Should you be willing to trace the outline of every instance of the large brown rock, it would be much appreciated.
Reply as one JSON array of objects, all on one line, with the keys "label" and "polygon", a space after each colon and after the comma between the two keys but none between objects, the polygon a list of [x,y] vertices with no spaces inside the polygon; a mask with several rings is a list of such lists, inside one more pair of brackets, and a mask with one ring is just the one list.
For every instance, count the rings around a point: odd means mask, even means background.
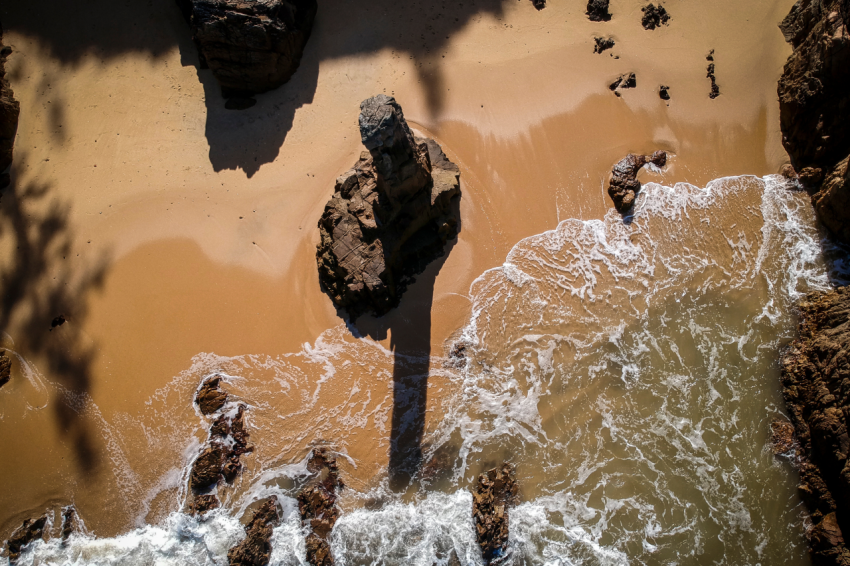
[{"label": "large brown rock", "polygon": [[13,92],[5,75],[5,63],[8,56],[11,52],[11,48],[3,45],[2,40],[3,31],[0,25],[0,189],[5,188],[11,180],[7,171],[12,164],[13,156],[13,147],[18,125],[20,110],[20,103],[15,100]]},{"label": "large brown rock", "polygon": [[509,535],[509,508],[516,503],[518,495],[518,486],[515,479],[515,470],[511,464],[504,464],[499,468],[495,468],[479,476],[477,488],[473,496],[473,516],[477,540],[486,564],[503,556],[505,552]]},{"label": "large brown rock", "polygon": [[637,179],[637,174],[647,163],[651,163],[658,167],[666,166],[667,153],[663,151],[657,151],[649,156],[630,154],[617,163],[613,168],[608,190],[609,195],[614,203],[616,209],[622,214],[626,214],[630,211],[641,188],[641,184]]},{"label": "large brown rock", "polygon": [[850,552],[846,547],[842,533],[850,528],[850,466],[848,460],[850,445],[847,416],[850,411],[850,287],[843,287],[830,292],[810,294],[799,306],[803,317],[799,330],[799,337],[789,345],[782,358],[781,375],[784,396],[797,441],[797,459],[800,465],[800,493],[811,514],[812,526],[808,534],[815,563],[850,565]]},{"label": "large brown rock", "polygon": [[251,520],[245,528],[247,537],[228,551],[229,566],[264,566],[269,563],[272,550],[271,543],[273,528],[279,524],[280,520],[277,497],[271,496],[256,510]]},{"label": "large brown rock", "polygon": [[363,152],[355,166],[337,179],[333,196],[326,206],[319,224],[321,240],[316,251],[320,282],[335,304],[348,313],[352,320],[367,312],[380,316],[396,306],[408,284],[433,260],[443,254],[446,242],[457,235],[459,224],[459,168],[448,160],[437,143],[429,139],[414,138],[395,99],[381,95],[363,101],[359,120],[362,141],[369,151]]},{"label": "large brown rock", "polygon": [[228,395],[227,392],[221,390],[219,387],[221,380],[220,376],[213,376],[204,381],[196,396],[195,401],[201,411],[205,415],[210,414],[220,409],[226,403]]},{"label": "large brown rock", "polygon": [[42,538],[44,529],[47,524],[48,519],[47,515],[34,519],[26,519],[21,526],[13,532],[6,544],[6,549],[11,563],[16,562],[25,546],[38,539]]},{"label": "large brown rock", "polygon": [[268,91],[286,83],[297,70],[317,12],[317,0],[177,0],[184,14],[190,23],[194,40],[199,49],[202,67],[209,66],[226,96],[247,95]]},{"label": "large brown rock", "polygon": [[314,566],[332,566],[335,562],[330,550],[329,540],[331,531],[340,514],[340,509],[336,506],[337,491],[343,487],[335,457],[323,448],[317,448],[313,453],[308,464],[308,470],[315,474],[313,480],[298,494],[299,511],[303,521],[310,529],[305,541],[307,562]]}]

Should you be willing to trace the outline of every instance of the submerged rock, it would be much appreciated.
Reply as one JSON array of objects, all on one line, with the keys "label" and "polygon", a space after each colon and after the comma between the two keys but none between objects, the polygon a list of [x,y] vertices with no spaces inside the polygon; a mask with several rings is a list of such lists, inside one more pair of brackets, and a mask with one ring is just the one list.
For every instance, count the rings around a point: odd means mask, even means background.
[{"label": "submerged rock", "polygon": [[650,156],[630,154],[616,164],[612,171],[612,175],[609,185],[608,192],[614,203],[615,207],[622,215],[630,211],[641,188],[641,184],[637,179],[637,175],[641,168],[650,162],[658,167],[666,166],[667,154],[663,151],[656,151]]},{"label": "submerged rock", "polygon": [[456,236],[459,226],[459,168],[448,160],[437,143],[429,139],[414,138],[395,99],[383,94],[363,101],[359,120],[362,142],[369,151],[363,152],[355,166],[337,178],[333,197],[326,205],[319,225],[321,240],[316,251],[320,282],[338,308],[345,310],[353,321],[364,312],[380,316],[396,306],[409,283],[432,261],[443,254],[446,242]]},{"label": "submerged rock", "polygon": [[10,562],[14,562],[19,558],[22,551],[28,544],[42,538],[45,527],[48,521],[48,516],[45,515],[36,519],[26,519],[20,527],[14,531],[7,542],[6,547]]},{"label": "submerged rock", "polygon": [[588,0],[586,13],[589,19],[596,22],[609,21],[612,17],[609,11],[609,0]]},{"label": "submerged rock", "polygon": [[477,488],[473,496],[473,518],[475,525],[477,540],[486,564],[503,556],[506,550],[509,532],[509,508],[517,502],[518,486],[515,479],[515,470],[513,465],[507,463],[499,468],[495,468],[479,476]]},{"label": "submerged rock", "polygon": [[5,188],[10,183],[10,177],[7,171],[13,162],[13,147],[18,125],[20,110],[20,104],[15,98],[6,76],[5,64],[8,56],[11,52],[11,48],[2,44],[3,30],[0,26],[0,189]]},{"label": "submerged rock", "polygon": [[850,411],[850,307],[850,287],[843,287],[832,291],[811,293],[800,305],[802,320],[799,327],[799,337],[790,344],[781,359],[781,377],[783,393],[797,442],[796,456],[800,466],[800,480],[799,491],[811,514],[812,527],[808,533],[814,562],[820,564],[850,564],[850,552],[847,548],[842,533],[850,528],[850,439],[847,416]]},{"label": "submerged rock", "polygon": [[273,528],[279,524],[280,520],[277,497],[272,495],[256,510],[251,520],[245,528],[246,536],[243,540],[228,551],[229,566],[264,566],[269,563],[272,548],[271,543]]},{"label": "submerged rock", "polygon": [[220,409],[226,403],[228,395],[227,392],[220,390],[219,386],[222,378],[218,376],[214,376],[207,379],[202,385],[195,398],[195,401],[204,415],[210,414]]},{"label": "submerged rock", "polygon": [[664,7],[660,3],[657,7],[651,3],[641,9],[643,13],[641,23],[645,30],[653,30],[662,25],[669,25],[670,16]]},{"label": "submerged rock", "polygon": [[661,85],[659,88],[659,96],[662,100],[669,101],[671,97],[670,96],[669,92],[670,88],[669,86]]},{"label": "submerged rock", "polygon": [[308,470],[317,475],[313,483],[304,488],[298,496],[299,511],[304,522],[311,528],[306,538],[307,561],[314,566],[331,566],[335,563],[330,551],[329,538],[332,529],[339,516],[340,512],[336,505],[337,493],[344,485],[340,478],[336,459],[324,448],[319,448],[314,451],[308,464]]},{"label": "submerged rock", "polygon": [[317,10],[317,0],[177,0],[191,26],[193,38],[198,48],[203,68],[208,67],[219,82],[225,95],[240,97],[238,101],[227,108],[238,109],[250,107],[249,96],[276,88],[288,81],[299,66],[304,48],[309,38]]},{"label": "submerged rock", "polygon": [[5,349],[0,349],[0,387],[6,384],[10,380],[11,374],[11,359],[5,354],[7,353]]},{"label": "submerged rock", "polygon": [[613,38],[594,37],[595,45],[594,49],[594,53],[601,53],[615,46],[615,42]]}]

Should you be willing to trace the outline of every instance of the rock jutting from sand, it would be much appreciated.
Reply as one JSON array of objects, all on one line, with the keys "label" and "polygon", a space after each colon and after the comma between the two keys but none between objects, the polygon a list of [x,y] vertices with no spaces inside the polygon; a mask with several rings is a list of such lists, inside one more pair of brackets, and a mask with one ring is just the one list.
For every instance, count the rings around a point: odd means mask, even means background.
[{"label": "rock jutting from sand", "polygon": [[613,82],[609,85],[609,89],[618,96],[622,96],[619,91],[622,89],[627,89],[636,88],[636,73],[629,73],[620,76]]},{"label": "rock jutting from sand", "polygon": [[594,49],[594,53],[601,53],[615,46],[615,42],[613,38],[594,37],[595,44]]},{"label": "rock jutting from sand", "polygon": [[850,551],[846,546],[842,532],[850,532],[850,440],[847,415],[850,410],[850,374],[847,370],[850,350],[850,287],[843,287],[832,291],[811,293],[799,306],[802,316],[798,336],[783,354],[781,362],[781,380],[784,397],[797,442],[796,459],[800,468],[800,482],[798,490],[810,513],[812,526],[808,533],[813,560],[817,564],[850,564]]},{"label": "rock jutting from sand", "polygon": [[20,103],[14,98],[14,94],[6,77],[6,59],[11,52],[11,48],[2,44],[3,30],[0,26],[0,189],[4,188],[10,184],[10,176],[8,172],[13,160],[13,147],[17,130],[20,111]]},{"label": "rock jutting from sand", "polygon": [[26,519],[20,527],[13,532],[6,544],[6,548],[10,562],[13,563],[19,558],[23,549],[29,544],[43,537],[44,529],[48,522],[48,516],[44,515],[36,519]]},{"label": "rock jutting from sand", "polygon": [[666,166],[667,154],[663,151],[656,151],[650,156],[630,154],[613,166],[611,179],[609,184],[608,193],[614,203],[615,207],[622,215],[630,211],[641,188],[641,184],[637,179],[637,175],[641,168],[650,163],[660,168]]},{"label": "rock jutting from sand", "polygon": [[513,465],[507,463],[498,468],[492,469],[485,473],[479,475],[477,487],[473,495],[473,519],[478,543],[481,549],[484,560],[487,564],[504,556],[507,546],[509,534],[509,508],[516,504],[518,495],[518,486],[515,479],[515,470]]},{"label": "rock jutting from sand", "polygon": [[670,96],[669,92],[670,88],[669,86],[661,85],[659,88],[659,96],[662,100],[669,101],[671,97]]},{"label": "rock jutting from sand", "polygon": [[596,22],[610,21],[612,16],[609,12],[609,0],[588,0],[586,13],[589,19]]},{"label": "rock jutting from sand", "polygon": [[654,30],[662,25],[669,25],[670,15],[663,6],[659,4],[657,7],[651,3],[641,9],[643,13],[641,21],[642,26],[647,30]]},{"label": "rock jutting from sand", "polygon": [[541,10],[545,8],[546,6],[546,0],[531,0],[534,6],[537,10]]},{"label": "rock jutting from sand", "polygon": [[225,97],[235,97],[240,99],[228,107],[234,109],[244,109],[254,104],[246,97],[276,88],[287,82],[298,68],[306,44],[310,36],[317,9],[317,0],[177,0],[191,28],[193,39],[198,48],[202,68],[210,68],[220,84]]},{"label": "rock jutting from sand", "polygon": [[315,475],[313,482],[304,488],[298,495],[299,510],[302,520],[309,528],[309,532],[305,540],[307,561],[313,566],[332,566],[335,561],[330,551],[329,536],[341,512],[336,504],[338,490],[345,486],[339,476],[339,472],[335,457],[324,448],[316,448],[308,462],[308,470]]},{"label": "rock jutting from sand", "polygon": [[382,94],[363,101],[359,121],[362,142],[369,151],[363,151],[355,166],[337,178],[333,197],[326,205],[319,223],[321,240],[316,251],[320,282],[337,307],[346,311],[352,321],[365,312],[380,316],[397,306],[408,284],[432,261],[443,254],[446,243],[457,235],[459,228],[460,172],[458,167],[447,159],[439,145],[431,139],[414,138],[395,99]]},{"label": "rock jutting from sand", "polygon": [[707,67],[707,73],[706,77],[710,80],[710,87],[709,98],[714,99],[720,96],[720,89],[716,82],[714,56],[714,49],[712,49],[705,59],[710,62]]},{"label": "rock jutting from sand", "polygon": [[271,541],[274,527],[280,523],[280,517],[278,509],[278,501],[276,496],[271,496],[263,502],[255,512],[250,522],[245,526],[246,536],[241,542],[230,548],[227,555],[230,566],[266,566],[269,562],[272,550]]},{"label": "rock jutting from sand", "polygon": [[848,175],[848,157],[850,153],[850,133],[846,125],[850,122],[850,34],[847,27],[850,20],[850,1],[846,0],[798,1],[780,25],[783,34],[794,50],[785,65],[778,87],[782,141],[801,182],[812,195],[812,202],[819,218],[832,233],[845,243],[850,243],[850,179]]},{"label": "rock jutting from sand", "polygon": [[221,380],[221,376],[213,376],[204,381],[195,398],[195,402],[198,406],[202,414],[208,415],[220,409],[226,403],[228,395],[225,391],[222,391],[219,387]]}]

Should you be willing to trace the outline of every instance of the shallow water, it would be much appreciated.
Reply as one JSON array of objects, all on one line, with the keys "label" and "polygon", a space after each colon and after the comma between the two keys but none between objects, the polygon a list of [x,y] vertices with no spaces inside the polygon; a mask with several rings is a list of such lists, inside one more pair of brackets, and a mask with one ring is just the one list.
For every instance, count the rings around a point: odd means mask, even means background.
[{"label": "shallow water", "polygon": [[[278,357],[197,355],[194,364],[153,396],[143,417],[103,424],[123,508],[139,528],[114,538],[77,533],[65,545],[56,539],[35,543],[18,564],[226,564],[226,550],[242,536],[240,521],[255,500],[275,493],[283,504],[284,518],[273,539],[272,564],[305,564],[303,536],[294,497],[306,475],[305,455],[317,440],[338,451],[349,488],[342,493],[343,514],[332,534],[332,548],[338,564],[446,564],[453,550],[464,564],[480,564],[471,519],[471,489],[478,473],[507,459],[517,464],[522,503],[511,511],[510,564],[808,564],[801,504],[796,495],[793,469],[766,446],[770,420],[784,412],[778,381],[778,351],[795,333],[794,303],[807,291],[826,288],[842,274],[829,272],[807,194],[786,190],[778,178],[729,177],[706,186],[646,184],[633,217],[624,220],[612,211],[602,220],[561,222],[556,229],[520,241],[501,267],[482,273],[471,286],[472,315],[455,339],[466,346],[463,359],[431,355],[428,395],[438,407],[426,422],[423,469],[410,488],[398,493],[390,488],[382,458],[367,453],[376,445],[387,450],[393,399],[393,352],[343,326],[328,331],[298,352]],[[200,381],[213,372],[224,376],[227,389],[250,406],[247,417],[256,450],[234,487],[218,491],[225,506],[201,521],[183,514],[188,468],[209,424],[188,402]]]}]

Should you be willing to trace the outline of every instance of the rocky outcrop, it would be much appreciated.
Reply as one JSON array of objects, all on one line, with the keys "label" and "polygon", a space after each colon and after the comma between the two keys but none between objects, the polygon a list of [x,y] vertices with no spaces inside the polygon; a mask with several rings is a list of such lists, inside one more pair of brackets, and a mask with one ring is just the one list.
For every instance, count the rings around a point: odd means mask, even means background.
[{"label": "rocky outcrop", "polygon": [[594,37],[595,44],[594,49],[594,53],[601,53],[615,46],[615,39],[611,38]]},{"label": "rocky outcrop", "polygon": [[720,90],[716,81],[714,57],[715,51],[712,49],[705,59],[710,63],[707,66],[707,72],[706,76],[710,81],[710,87],[709,98],[714,99],[720,96]]},{"label": "rocky outcrop", "polygon": [[484,560],[488,564],[504,555],[506,550],[509,532],[509,508],[516,503],[518,494],[518,486],[515,479],[515,471],[512,464],[504,464],[499,468],[495,468],[479,476],[476,490],[473,496],[473,518],[475,526],[477,540],[482,552]]},{"label": "rocky outcrop", "polygon": [[4,385],[9,382],[11,375],[11,359],[7,356],[7,352],[3,349],[4,350],[0,350],[0,388]]},{"label": "rocky outcrop", "polygon": [[657,7],[651,3],[641,9],[643,13],[641,21],[642,26],[647,30],[653,30],[663,25],[669,25],[670,15],[663,6],[659,4]]},{"label": "rocky outcrop", "polygon": [[401,108],[393,98],[379,95],[362,102],[359,120],[361,139],[367,149],[355,165],[336,180],[334,195],[326,205],[319,223],[321,240],[316,251],[320,282],[338,308],[345,310],[353,321],[364,312],[380,316],[396,306],[409,283],[432,261],[443,254],[447,242],[457,235],[459,228],[459,168],[448,160],[438,144],[432,140],[414,137],[406,122]]},{"label": "rocky outcrop", "polygon": [[308,463],[308,470],[315,475],[313,481],[304,488],[298,496],[299,511],[303,521],[310,531],[305,539],[307,560],[312,566],[332,566],[334,562],[329,543],[330,533],[340,513],[339,509],[336,505],[337,491],[345,486],[339,476],[339,472],[335,457],[324,448],[317,448],[313,453]]},{"label": "rocky outcrop", "polygon": [[45,515],[36,519],[26,519],[21,526],[13,532],[6,544],[6,548],[10,563],[16,562],[25,546],[37,540],[42,538],[49,516]]},{"label": "rocky outcrop", "polygon": [[263,502],[261,506],[256,510],[251,520],[245,528],[246,536],[243,540],[228,551],[229,566],[266,566],[269,562],[272,549],[271,544],[273,528],[279,524],[280,520],[277,497],[271,496]]},{"label": "rocky outcrop", "polygon": [[612,199],[616,209],[623,215],[630,211],[641,188],[641,184],[637,179],[637,175],[641,168],[650,163],[660,168],[666,166],[667,154],[663,151],[657,151],[649,156],[630,154],[616,164],[613,168],[608,190],[608,194]]},{"label": "rocky outcrop", "polygon": [[781,377],[784,398],[796,438],[796,458],[800,467],[799,491],[811,514],[811,526],[808,535],[815,564],[850,566],[850,552],[846,546],[842,532],[850,532],[850,441],[847,416],[850,412],[850,286],[832,291],[810,294],[800,305],[802,317],[798,338],[792,342],[782,356]]},{"label": "rocky outcrop", "polygon": [[8,56],[11,52],[11,48],[2,44],[3,33],[2,26],[0,26],[0,189],[4,188],[9,185],[10,181],[8,170],[12,163],[13,157],[13,147],[18,125],[20,110],[20,103],[15,100],[13,92],[6,77],[5,63]]},{"label": "rocky outcrop", "polygon": [[542,10],[546,5],[546,0],[532,0],[532,2],[534,6],[537,10]]},{"label": "rocky outcrop", "polygon": [[780,124],[783,136],[783,144],[789,155],[794,168],[800,175],[800,181],[813,195],[814,205],[820,219],[839,239],[850,243],[850,209],[847,204],[850,187],[846,181],[847,158],[850,154],[850,132],[846,126],[850,121],[850,44],[848,26],[850,19],[850,0],[798,0],[780,26],[785,38],[795,49],[786,63],[778,85],[780,105]]},{"label": "rocky outcrop", "polygon": [[[239,98],[274,89],[287,82],[298,68],[306,44],[309,38],[317,10],[317,0],[177,0],[191,28],[193,37],[199,51],[202,69],[208,67],[221,85],[223,94]],[[250,106],[250,102],[238,102],[230,108],[242,108]]]},{"label": "rocky outcrop", "polygon": [[219,388],[221,380],[221,376],[213,376],[204,381],[195,398],[195,402],[203,414],[206,415],[213,413],[223,407],[227,400],[228,394]]},{"label": "rocky outcrop", "polygon": [[586,13],[589,19],[596,22],[609,21],[612,17],[609,11],[609,0],[588,0]]},{"label": "rocky outcrop", "polygon": [[621,96],[620,91],[622,89],[627,89],[636,88],[636,77],[635,73],[629,73],[622,75],[609,85],[609,89],[618,96]]}]

